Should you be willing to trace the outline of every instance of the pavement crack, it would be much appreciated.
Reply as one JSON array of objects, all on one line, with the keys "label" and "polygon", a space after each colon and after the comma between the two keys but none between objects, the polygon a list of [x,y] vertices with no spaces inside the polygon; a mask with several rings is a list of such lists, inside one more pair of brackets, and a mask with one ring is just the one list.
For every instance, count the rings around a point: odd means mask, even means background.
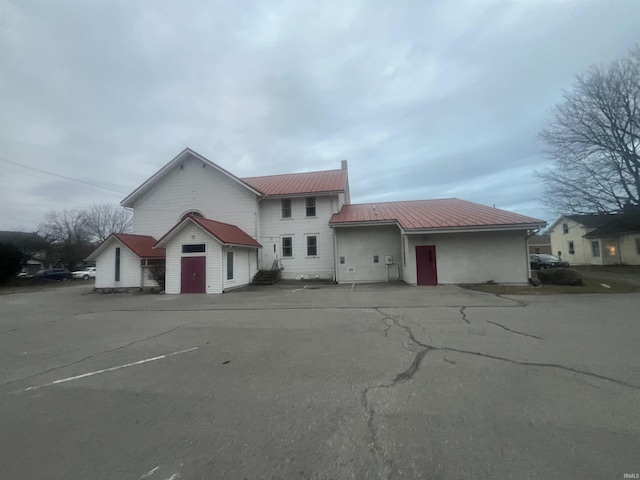
[{"label": "pavement crack", "polygon": [[95,353],[62,365],[57,365],[46,370],[32,374],[22,378],[8,381],[9,382],[0,383],[0,387],[31,379],[57,370],[78,364],[103,354],[109,353],[121,350],[138,343],[142,342],[168,334],[184,326],[181,325],[171,329],[133,341],[115,348],[102,351]]},{"label": "pavement crack", "polygon": [[492,321],[487,320],[486,322],[497,326],[503,329],[508,332],[523,336],[536,339],[541,340],[542,338],[538,336],[514,330],[511,329],[499,323]]},{"label": "pavement crack", "polygon": [[394,380],[392,386],[394,386],[398,383],[406,381],[411,380],[418,371],[425,356],[429,352],[430,348],[426,348],[419,351],[414,358],[414,359],[410,366],[404,371],[398,374]]},{"label": "pavement crack", "polygon": [[464,306],[460,308],[459,312],[461,315],[462,320],[467,324],[468,324],[469,326],[470,322],[467,317],[466,312],[465,313],[466,307]]}]

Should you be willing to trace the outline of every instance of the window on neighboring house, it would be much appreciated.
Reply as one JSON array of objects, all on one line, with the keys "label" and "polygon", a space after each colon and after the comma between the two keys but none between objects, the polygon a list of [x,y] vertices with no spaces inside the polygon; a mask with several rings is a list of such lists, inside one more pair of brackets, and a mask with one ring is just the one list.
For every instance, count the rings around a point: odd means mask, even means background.
[{"label": "window on neighboring house", "polygon": [[374,255],[373,259],[373,263],[379,263],[379,257],[378,255]]},{"label": "window on neighboring house", "polygon": [[345,258],[344,256],[340,256],[339,263],[341,264],[345,264]]},{"label": "window on neighboring house", "polygon": [[315,217],[316,215],[316,201],[315,197],[307,197],[306,200],[306,217]]},{"label": "window on neighboring house", "polygon": [[120,247],[116,247],[115,250],[115,280],[116,282],[120,281],[121,258],[121,251]]},{"label": "window on neighboring house", "polygon": [[569,231],[568,224],[563,222],[562,227],[563,234],[568,234]]},{"label": "window on neighboring house", "polygon": [[593,257],[600,257],[600,244],[599,240],[594,240],[596,241],[591,241],[591,252]]},{"label": "window on neighboring house", "polygon": [[282,209],[282,218],[292,218],[291,199],[282,199],[281,203]]},{"label": "window on neighboring house", "polygon": [[293,238],[291,237],[282,237],[282,257],[293,257]]},{"label": "window on neighboring house", "polygon": [[575,252],[574,246],[574,242],[573,241],[569,241],[568,244],[568,248],[569,254],[574,254]]},{"label": "window on neighboring house", "polygon": [[637,238],[635,240],[636,252],[639,256],[640,254],[640,238]]},{"label": "window on neighboring house", "polygon": [[227,254],[227,280],[232,280],[234,277],[234,252],[232,251],[228,251]]},{"label": "window on neighboring house", "polygon": [[205,244],[190,244],[186,245],[182,245],[182,253],[194,253],[205,252]]},{"label": "window on neighboring house", "polygon": [[317,241],[317,237],[315,236],[308,236],[306,237],[307,245],[307,256],[318,256]]}]

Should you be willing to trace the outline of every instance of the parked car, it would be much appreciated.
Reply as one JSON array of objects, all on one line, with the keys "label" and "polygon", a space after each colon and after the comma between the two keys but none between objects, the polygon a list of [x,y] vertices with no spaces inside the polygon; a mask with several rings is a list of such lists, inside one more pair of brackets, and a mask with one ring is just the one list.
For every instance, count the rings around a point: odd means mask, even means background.
[{"label": "parked car", "polygon": [[80,279],[87,280],[90,278],[95,278],[96,274],[96,267],[88,267],[82,270],[72,272],[72,275],[74,279]]},{"label": "parked car", "polygon": [[569,268],[569,263],[560,259],[559,257],[553,255],[545,254],[529,254],[530,261],[530,265],[532,270],[536,270],[554,268]]},{"label": "parked car", "polygon": [[64,268],[53,268],[40,270],[33,276],[39,278],[43,278],[55,280],[66,280],[72,278],[72,273],[68,270]]}]

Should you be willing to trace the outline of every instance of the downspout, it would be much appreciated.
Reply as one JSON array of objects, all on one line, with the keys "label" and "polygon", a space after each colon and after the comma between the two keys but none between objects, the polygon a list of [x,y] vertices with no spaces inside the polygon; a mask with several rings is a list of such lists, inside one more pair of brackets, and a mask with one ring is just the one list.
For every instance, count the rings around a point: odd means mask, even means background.
[{"label": "downspout", "polygon": [[527,235],[525,238],[525,251],[527,262],[527,275],[528,279],[531,279],[531,263],[529,260],[529,255],[528,240],[539,232],[539,228],[535,230],[529,230]]},{"label": "downspout", "polygon": [[338,283],[337,277],[338,265],[338,258],[337,239],[335,226],[332,226],[334,249],[334,279],[334,283]]}]

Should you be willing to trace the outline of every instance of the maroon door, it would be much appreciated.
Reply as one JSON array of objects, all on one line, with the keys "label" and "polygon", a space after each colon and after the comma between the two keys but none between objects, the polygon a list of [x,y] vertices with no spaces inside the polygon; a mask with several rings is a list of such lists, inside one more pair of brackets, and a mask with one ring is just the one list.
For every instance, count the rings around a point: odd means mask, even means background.
[{"label": "maroon door", "polygon": [[205,267],[206,265],[205,256],[199,256],[195,257],[181,257],[181,293],[206,293],[206,280]]},{"label": "maroon door", "polygon": [[417,277],[417,285],[438,285],[437,276],[436,257],[435,246],[416,246],[416,255]]}]

